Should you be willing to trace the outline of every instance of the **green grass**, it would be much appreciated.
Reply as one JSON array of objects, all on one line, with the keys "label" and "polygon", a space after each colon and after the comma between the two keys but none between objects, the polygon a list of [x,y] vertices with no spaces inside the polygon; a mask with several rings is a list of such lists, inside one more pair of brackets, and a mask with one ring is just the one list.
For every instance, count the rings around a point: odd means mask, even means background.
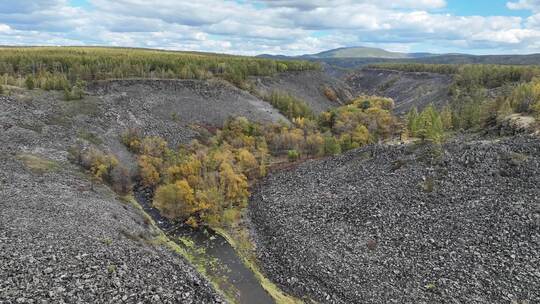
[{"label": "green grass", "polygon": [[29,169],[35,173],[42,174],[48,172],[54,172],[60,170],[60,165],[55,161],[49,160],[33,154],[28,154],[20,154],[16,157]]}]

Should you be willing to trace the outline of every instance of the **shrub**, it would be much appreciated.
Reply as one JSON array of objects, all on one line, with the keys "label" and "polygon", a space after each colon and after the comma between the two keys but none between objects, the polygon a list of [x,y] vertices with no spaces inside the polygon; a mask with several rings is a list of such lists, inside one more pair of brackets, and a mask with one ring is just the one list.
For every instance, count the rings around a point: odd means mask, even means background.
[{"label": "shrub", "polygon": [[32,75],[28,75],[25,81],[25,85],[27,89],[32,90],[35,88],[35,81],[33,76]]},{"label": "shrub", "polygon": [[123,133],[121,137],[121,141],[128,149],[129,150],[134,153],[139,153],[140,151],[141,145],[141,141],[142,141],[140,133],[138,129],[130,128],[125,132]]},{"label": "shrub", "polygon": [[360,146],[368,144],[370,140],[370,134],[368,129],[363,125],[358,125],[351,134],[351,138],[352,142]]},{"label": "shrub", "polygon": [[75,85],[70,89],[69,90],[66,86],[64,89],[64,99],[68,101],[73,100],[82,100],[85,94],[84,90],[85,84],[83,81],[77,81]]},{"label": "shrub", "polygon": [[324,139],[324,151],[325,155],[335,155],[341,153],[341,147],[337,139],[331,136],[325,136]]},{"label": "shrub", "polygon": [[166,141],[159,137],[153,136],[151,137],[146,137],[141,141],[140,148],[140,152],[144,155],[151,156],[156,158],[160,158],[166,155],[168,150]]},{"label": "shrub", "polygon": [[289,150],[288,153],[288,159],[290,162],[294,162],[298,160],[300,156],[299,152],[296,150]]}]

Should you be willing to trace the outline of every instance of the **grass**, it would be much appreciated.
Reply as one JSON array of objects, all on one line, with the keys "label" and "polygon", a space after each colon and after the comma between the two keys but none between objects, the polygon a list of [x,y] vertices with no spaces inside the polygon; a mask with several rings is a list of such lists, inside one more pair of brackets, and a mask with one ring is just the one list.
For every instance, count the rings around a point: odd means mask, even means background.
[{"label": "grass", "polygon": [[19,154],[16,158],[23,162],[24,165],[34,173],[42,174],[48,172],[54,172],[60,170],[60,165],[55,161],[49,160],[33,154]]}]

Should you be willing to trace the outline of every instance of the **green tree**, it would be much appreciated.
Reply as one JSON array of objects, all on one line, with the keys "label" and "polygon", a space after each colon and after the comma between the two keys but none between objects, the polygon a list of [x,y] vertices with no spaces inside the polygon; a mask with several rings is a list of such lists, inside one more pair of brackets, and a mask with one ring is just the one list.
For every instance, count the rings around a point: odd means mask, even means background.
[{"label": "green tree", "polygon": [[410,109],[406,117],[407,121],[407,127],[411,136],[416,136],[418,125],[417,127],[418,114],[419,116],[418,111],[416,107],[412,107],[414,108]]},{"label": "green tree", "polygon": [[439,142],[443,139],[444,129],[441,117],[434,107],[433,105],[429,105],[421,112],[417,119],[415,128],[417,128],[416,132],[416,136],[424,140],[428,139],[435,142]]},{"label": "green tree", "polygon": [[324,147],[325,155],[335,155],[341,153],[341,147],[338,141],[335,137],[328,135],[324,137]]},{"label": "green tree", "polygon": [[452,112],[450,108],[450,106],[446,105],[442,110],[440,114],[443,127],[446,130],[451,130],[453,127],[452,116]]},{"label": "green tree", "polygon": [[33,76],[31,75],[27,76],[27,77],[25,81],[25,85],[29,90],[33,90],[35,87],[35,80]]}]

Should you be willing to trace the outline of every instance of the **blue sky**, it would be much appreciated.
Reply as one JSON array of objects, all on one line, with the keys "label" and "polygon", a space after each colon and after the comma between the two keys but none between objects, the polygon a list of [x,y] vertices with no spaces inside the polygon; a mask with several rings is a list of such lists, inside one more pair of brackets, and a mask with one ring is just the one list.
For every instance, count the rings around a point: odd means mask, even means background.
[{"label": "blue sky", "polygon": [[540,0],[396,0],[392,1],[370,0],[165,0],[156,1],[122,0],[0,0],[0,45],[105,45],[205,51],[252,55],[264,53],[296,55],[317,52],[332,48],[359,45],[379,47],[395,51],[416,52],[492,54],[540,53]]},{"label": "blue sky", "polygon": [[455,0],[453,1],[447,1],[447,7],[445,11],[456,15],[469,16],[479,15],[482,16],[516,16],[527,17],[531,15],[530,11],[524,10],[509,10],[507,6],[508,0]]}]

